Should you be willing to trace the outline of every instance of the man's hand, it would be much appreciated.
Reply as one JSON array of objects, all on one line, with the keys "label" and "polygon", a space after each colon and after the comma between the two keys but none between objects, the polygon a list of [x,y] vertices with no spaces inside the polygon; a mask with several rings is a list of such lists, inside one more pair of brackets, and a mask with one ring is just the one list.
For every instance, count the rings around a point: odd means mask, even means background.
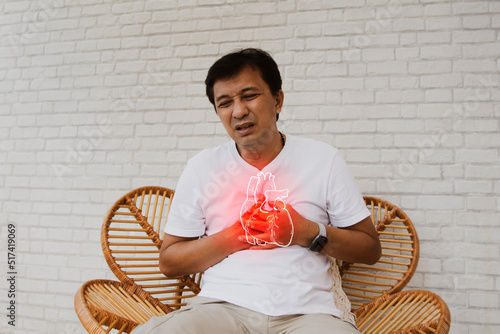
[{"label": "man's hand", "polygon": [[[247,242],[257,245],[273,244],[277,246],[284,247],[291,245],[294,233],[294,227],[292,219],[289,214],[285,203],[279,199],[273,202],[266,202],[260,199],[244,214],[241,217],[242,226],[245,230],[245,237]],[[264,204],[269,208],[266,211]]]},{"label": "man's hand", "polygon": [[[273,210],[266,214],[260,213],[253,216],[256,219],[247,220],[250,238],[255,238],[247,241],[256,244],[249,249],[270,249],[278,247],[285,247],[295,244],[299,244],[303,246],[308,246],[309,239],[302,238],[306,229],[314,228],[317,225],[307,220],[298,213],[291,205],[287,204],[279,200],[270,203]],[[246,240],[246,236],[240,236],[238,240],[242,241]],[[308,232],[306,235],[312,234]]]},{"label": "man's hand", "polygon": [[260,173],[250,178],[247,188],[246,199],[240,210],[240,219],[242,226],[245,230],[245,239],[248,243],[256,245],[262,245],[273,244],[282,247],[288,247],[292,242],[294,231],[294,226],[291,218],[287,210],[285,200],[288,196],[288,189],[276,189],[275,176],[270,173]]},{"label": "man's hand", "polygon": [[[350,227],[338,228],[331,226],[326,226],[329,242],[321,252],[325,254],[347,262],[372,264],[377,262],[381,255],[381,245],[376,231],[370,217],[368,217]],[[261,221],[255,221],[250,225],[255,237],[267,242],[266,244],[252,246],[248,249],[256,250],[271,249],[278,247],[277,243],[271,243],[272,240],[283,243],[288,237],[290,233],[288,226],[288,214],[293,222],[294,232],[290,245],[299,245],[303,247],[308,247],[314,238],[319,233],[319,229],[316,223],[307,219],[302,216],[290,205],[286,205],[287,213],[283,210],[279,212],[274,222],[275,225],[274,234],[266,229],[267,222]],[[245,235],[239,237],[239,241],[245,241]]]}]

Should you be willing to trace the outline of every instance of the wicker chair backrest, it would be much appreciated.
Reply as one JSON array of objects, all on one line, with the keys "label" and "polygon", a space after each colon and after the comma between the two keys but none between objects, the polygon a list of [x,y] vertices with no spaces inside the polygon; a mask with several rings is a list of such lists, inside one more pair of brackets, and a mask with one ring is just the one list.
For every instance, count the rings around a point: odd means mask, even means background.
[{"label": "wicker chair backrest", "polygon": [[409,281],[416,270],[419,257],[419,246],[418,237],[413,224],[405,212],[388,201],[378,198],[365,196],[364,200],[371,213],[372,220],[374,223],[382,245],[382,258],[374,265],[367,265],[344,263],[339,263],[343,289],[349,298],[354,309],[370,302],[379,296],[401,291]]},{"label": "wicker chair backrest", "polygon": [[138,188],[122,196],[111,208],[103,222],[101,233],[101,240],[104,256],[111,270],[120,281],[127,283],[134,283],[140,286],[156,298],[173,309],[177,309],[185,305],[186,298],[190,298],[198,294],[201,274],[192,275],[170,278],[165,277],[159,269],[159,251],[162,241],[163,229],[166,223],[174,191],[163,187],[152,186]]}]

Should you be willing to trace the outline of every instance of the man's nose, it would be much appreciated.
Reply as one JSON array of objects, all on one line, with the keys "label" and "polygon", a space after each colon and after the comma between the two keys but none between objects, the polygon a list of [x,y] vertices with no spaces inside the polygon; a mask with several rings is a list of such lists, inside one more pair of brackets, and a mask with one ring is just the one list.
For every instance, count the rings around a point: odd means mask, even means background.
[{"label": "man's nose", "polygon": [[240,119],[248,114],[248,110],[246,105],[241,99],[237,98],[234,100],[233,111],[233,117]]}]

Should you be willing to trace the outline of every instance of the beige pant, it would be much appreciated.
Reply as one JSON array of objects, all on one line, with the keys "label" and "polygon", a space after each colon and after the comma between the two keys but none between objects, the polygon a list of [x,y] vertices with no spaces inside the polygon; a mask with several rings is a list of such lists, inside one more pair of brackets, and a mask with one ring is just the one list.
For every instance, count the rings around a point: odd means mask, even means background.
[{"label": "beige pant", "polygon": [[216,334],[238,334],[242,333],[251,334],[320,334],[324,333],[347,334],[356,334],[360,333],[354,326],[331,315],[325,314],[292,315],[280,316],[268,316],[220,300],[203,297],[194,297],[186,307],[181,310],[172,312],[162,317],[155,317],[145,324],[138,326],[132,334],[199,334],[203,333]]}]

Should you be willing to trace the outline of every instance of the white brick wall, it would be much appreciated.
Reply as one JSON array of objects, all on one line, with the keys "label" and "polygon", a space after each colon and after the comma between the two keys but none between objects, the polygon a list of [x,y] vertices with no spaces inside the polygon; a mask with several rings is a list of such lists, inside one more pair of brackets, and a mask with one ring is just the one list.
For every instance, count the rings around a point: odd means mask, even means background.
[{"label": "white brick wall", "polygon": [[[3,273],[6,265],[6,227],[9,222],[17,224],[18,295],[17,326],[13,329],[2,314],[0,325],[1,333],[84,333],[73,309],[73,294],[86,279],[112,278],[100,251],[99,230],[104,213],[119,196],[133,187],[155,184],[174,188],[187,159],[203,148],[224,142],[227,137],[203,91],[207,67],[222,54],[239,47],[262,47],[274,55],[282,70],[286,99],[279,126],[284,132],[318,139],[339,147],[357,178],[363,193],[388,198],[408,212],[420,233],[422,253],[419,268],[409,287],[432,290],[442,296],[450,307],[453,322],[451,333],[498,333],[500,329],[500,244],[500,133],[500,1],[383,0],[335,1],[289,0],[247,1],[59,0],[5,0],[0,3],[0,203],[1,215],[0,265]],[[0,300],[3,315],[8,301],[6,279],[1,277]]]}]

